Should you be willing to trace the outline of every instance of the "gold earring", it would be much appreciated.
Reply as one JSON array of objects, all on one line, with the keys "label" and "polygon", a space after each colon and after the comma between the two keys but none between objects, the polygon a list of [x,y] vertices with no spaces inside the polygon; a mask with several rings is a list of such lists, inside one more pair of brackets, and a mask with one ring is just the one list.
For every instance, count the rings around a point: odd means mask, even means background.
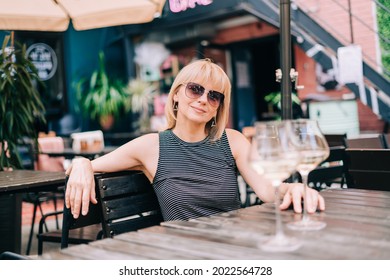
[{"label": "gold earring", "polygon": [[216,125],[216,118],[215,116],[212,120],[211,127],[217,126]]}]

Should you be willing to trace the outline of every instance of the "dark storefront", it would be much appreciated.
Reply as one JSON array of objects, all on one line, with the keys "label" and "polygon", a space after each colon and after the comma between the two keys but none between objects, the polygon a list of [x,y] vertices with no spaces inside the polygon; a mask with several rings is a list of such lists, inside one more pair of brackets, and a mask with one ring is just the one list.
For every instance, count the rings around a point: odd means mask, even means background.
[{"label": "dark storefront", "polygon": [[[170,61],[160,67],[161,72],[159,78],[160,94],[167,93],[176,71],[193,59],[207,57],[212,59],[226,70],[232,81],[232,101],[230,126],[240,130],[244,127],[252,124],[256,120],[269,118],[267,105],[264,100],[264,96],[271,92],[280,91],[280,84],[275,81],[275,69],[280,68],[278,28],[260,19],[259,12],[267,13],[267,5],[257,3],[262,1],[246,1],[230,0],[228,1],[192,1],[193,6],[169,6],[169,2],[176,3],[178,1],[167,1],[162,16],[150,23],[98,29],[86,31],[75,31],[71,25],[65,33],[41,32],[16,32],[16,38],[30,47],[36,45],[47,46],[41,59],[51,56],[50,61],[36,62],[43,68],[51,63],[54,68],[54,57],[56,57],[56,69],[48,69],[43,72],[52,70],[51,76],[44,81],[46,87],[40,90],[47,109],[48,124],[46,129],[53,130],[60,134],[67,134],[79,130],[99,129],[99,125],[85,117],[78,107],[74,89],[74,85],[80,78],[90,74],[98,65],[97,57],[100,50],[104,50],[108,69],[111,75],[127,80],[142,75],[142,69],[134,62],[136,46],[144,42],[152,42],[163,43],[173,58],[177,58],[176,69]],[[130,132],[134,130],[132,120],[138,117],[131,114],[120,120],[110,132]],[[267,21],[276,24],[276,19]],[[150,52],[151,57],[156,55]]]}]

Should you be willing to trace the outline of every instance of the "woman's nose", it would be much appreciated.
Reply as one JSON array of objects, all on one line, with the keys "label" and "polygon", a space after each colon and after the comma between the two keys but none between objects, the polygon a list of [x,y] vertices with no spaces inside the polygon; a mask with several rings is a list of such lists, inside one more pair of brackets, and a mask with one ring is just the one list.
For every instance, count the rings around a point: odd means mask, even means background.
[{"label": "woman's nose", "polygon": [[208,97],[208,92],[204,92],[204,94],[198,98],[198,101],[205,103],[209,102],[208,101],[208,99],[207,95]]}]

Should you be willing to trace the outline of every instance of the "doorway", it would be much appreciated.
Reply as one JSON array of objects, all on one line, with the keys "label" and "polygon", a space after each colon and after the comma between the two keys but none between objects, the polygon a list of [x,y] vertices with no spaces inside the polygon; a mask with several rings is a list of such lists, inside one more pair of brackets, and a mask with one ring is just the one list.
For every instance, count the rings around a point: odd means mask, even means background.
[{"label": "doorway", "polygon": [[279,45],[279,36],[271,36],[252,43],[249,47],[252,58],[253,79],[254,95],[254,101],[257,120],[266,120],[274,118],[274,116],[270,114],[267,102],[263,98],[270,93],[280,91],[280,83],[276,82],[275,71],[276,69],[280,68]]}]

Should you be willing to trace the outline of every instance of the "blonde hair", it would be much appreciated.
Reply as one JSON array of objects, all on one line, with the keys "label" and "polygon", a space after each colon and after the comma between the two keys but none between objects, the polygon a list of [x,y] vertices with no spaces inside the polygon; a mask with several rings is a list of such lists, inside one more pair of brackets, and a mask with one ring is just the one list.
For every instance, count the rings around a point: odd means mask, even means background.
[{"label": "blonde hair", "polygon": [[184,67],[179,73],[172,84],[165,107],[165,114],[167,121],[167,129],[173,129],[176,125],[177,116],[173,106],[175,106],[174,95],[178,92],[181,85],[186,83],[195,81],[201,84],[209,83],[213,84],[213,89],[224,94],[224,101],[220,104],[218,108],[215,122],[215,126],[211,126],[214,118],[206,124],[206,129],[209,136],[210,140],[215,141],[221,137],[228,121],[231,93],[231,85],[230,80],[222,68],[208,59],[202,59],[191,63]]}]

